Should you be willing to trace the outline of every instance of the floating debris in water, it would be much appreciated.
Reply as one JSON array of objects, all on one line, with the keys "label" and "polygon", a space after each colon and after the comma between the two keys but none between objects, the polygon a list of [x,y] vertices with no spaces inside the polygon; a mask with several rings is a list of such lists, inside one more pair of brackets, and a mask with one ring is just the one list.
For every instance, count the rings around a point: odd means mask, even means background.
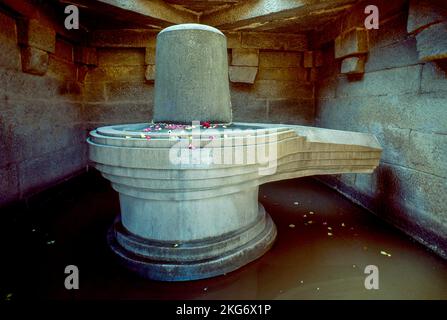
[{"label": "floating debris in water", "polygon": [[385,251],[380,251],[381,254],[388,257],[391,257],[391,254],[390,254]]},{"label": "floating debris in water", "polygon": [[290,229],[291,228],[295,228],[295,225],[293,224],[289,224]]},{"label": "floating debris in water", "polygon": [[318,291],[321,289],[318,287],[315,289]]},{"label": "floating debris in water", "polygon": [[302,280],[299,282],[302,284],[305,282]]},{"label": "floating debris in water", "polygon": [[179,246],[176,242],[173,246],[175,248]]},{"label": "floating debris in water", "polygon": [[125,136],[126,139],[130,139],[132,137],[130,136]]},{"label": "floating debris in water", "polygon": [[353,268],[356,268],[356,266],[357,265],[353,264]]}]

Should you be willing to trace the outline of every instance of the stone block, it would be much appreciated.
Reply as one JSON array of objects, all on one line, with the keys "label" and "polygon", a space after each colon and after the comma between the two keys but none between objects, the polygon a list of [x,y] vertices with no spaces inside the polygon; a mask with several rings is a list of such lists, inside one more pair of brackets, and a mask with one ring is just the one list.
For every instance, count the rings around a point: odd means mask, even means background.
[{"label": "stone block", "polygon": [[279,99],[275,100],[268,100],[268,122],[273,123],[298,124],[303,125],[312,125],[314,120],[314,104],[312,99]]},{"label": "stone block", "polygon": [[18,39],[19,43],[25,46],[29,46],[37,48],[47,52],[54,53],[56,45],[56,33],[52,28],[42,24],[36,19],[20,19],[17,21],[18,31]]},{"label": "stone block", "polygon": [[255,32],[242,32],[242,47],[246,48],[265,49],[277,50],[300,51],[305,51],[307,48],[307,39],[306,35],[296,34],[269,33]]},{"label": "stone block", "polygon": [[145,80],[150,81],[155,81],[156,72],[155,71],[156,66],[154,65],[147,65],[146,67],[145,76]]},{"label": "stone block", "polygon": [[236,48],[241,48],[242,45],[241,40],[241,32],[226,32],[224,33],[227,39],[227,48],[231,49]]},{"label": "stone block", "polygon": [[303,65],[305,68],[320,67],[323,65],[323,58],[324,60],[323,52],[319,50],[315,50],[317,51],[307,51],[303,53]]},{"label": "stone block", "polygon": [[[394,95],[418,92],[420,84],[421,65],[414,65],[405,67],[379,71],[375,72],[365,73],[362,81],[352,81],[345,76],[340,76],[337,87],[337,97],[349,96],[354,97],[360,97],[382,95],[390,94]],[[405,82],[401,80],[405,78]]]},{"label": "stone block", "polygon": [[103,82],[86,82],[84,83],[83,94],[84,98],[86,102],[103,102],[106,100],[105,87],[105,83]]},{"label": "stone block", "polygon": [[61,100],[53,102],[46,100],[43,101],[38,99],[33,100],[28,99],[26,100],[9,100],[6,109],[3,109],[2,118],[3,128],[0,128],[2,135],[7,141],[4,145],[0,142],[0,148],[2,152],[2,156],[0,156],[0,162],[6,161],[6,163],[17,162],[38,157],[44,154],[50,154],[55,151],[69,146],[82,144],[85,137],[85,133],[82,128],[82,124],[81,103],[73,103]]},{"label": "stone block", "polygon": [[70,43],[66,41],[61,39],[57,39],[56,41],[55,54],[58,58],[65,60],[69,62],[73,62],[74,60],[74,46]]},{"label": "stone block", "polygon": [[330,98],[334,99],[336,96],[337,78],[335,77],[321,79],[321,76],[319,80],[318,78],[317,92],[317,96],[319,100],[319,101]]},{"label": "stone block", "polygon": [[436,62],[426,62],[423,66],[421,86],[421,90],[423,93],[432,92],[438,92],[447,91],[447,66]]},{"label": "stone block", "polygon": [[4,87],[7,94],[7,100],[9,101],[17,99],[19,100],[26,99],[57,99],[59,82],[57,80],[46,77],[38,77],[34,75],[26,73],[7,70],[0,71],[0,82]]},{"label": "stone block", "polygon": [[40,191],[80,171],[86,167],[87,163],[87,150],[86,145],[82,144],[72,146],[35,159],[27,159],[19,164],[20,188],[21,195],[26,195]]},{"label": "stone block", "polygon": [[322,51],[318,50],[317,50],[315,51],[314,52],[314,66],[317,67],[322,67],[324,63],[324,55]]},{"label": "stone block", "polygon": [[417,50],[419,54],[419,60],[430,61],[442,59],[447,59],[447,22],[442,22],[430,26],[420,32],[416,35],[417,45]]},{"label": "stone block", "polygon": [[274,68],[260,68],[258,74],[258,79],[263,80],[272,80],[293,81],[307,81],[307,69],[300,67],[291,67],[285,68],[278,67]]},{"label": "stone block", "polygon": [[15,20],[13,18],[6,15],[0,12],[0,23],[1,27],[0,38],[0,52],[4,52],[8,54],[0,54],[0,66],[17,70],[20,68],[20,49],[17,43],[17,37]]},{"label": "stone block", "polygon": [[53,55],[50,55],[49,60],[47,74],[48,76],[64,81],[68,80],[75,81],[77,76],[77,68],[72,62],[68,62],[64,60],[58,58]]},{"label": "stone block", "polygon": [[319,118],[321,122],[321,126],[335,129],[361,131],[367,128],[373,133],[379,135],[383,130],[383,126],[387,126],[398,123],[400,128],[412,128],[410,129],[430,133],[447,134],[445,123],[447,123],[447,115],[445,112],[446,98],[442,95],[425,94],[421,95],[413,92],[391,96],[386,94],[371,96],[361,96],[359,93],[354,96],[346,96],[342,98],[339,94],[337,99],[322,99],[319,103]]},{"label": "stone block", "polygon": [[316,82],[318,79],[318,69],[316,68],[308,68],[307,71],[308,74],[307,79],[308,82]]},{"label": "stone block", "polygon": [[426,133],[414,130],[412,130],[409,135],[409,145],[407,158],[410,165],[409,166],[415,169],[441,177],[446,178],[447,180],[447,135],[432,133]]},{"label": "stone block", "polygon": [[312,51],[307,51],[303,53],[303,66],[306,68],[312,68],[314,65],[314,52]]},{"label": "stone block", "polygon": [[348,56],[355,55],[364,54],[368,52],[368,43],[367,30],[360,28],[355,28],[346,32],[345,32],[338,36],[335,40],[335,58],[340,59]]},{"label": "stone block", "polygon": [[229,77],[231,82],[236,83],[246,83],[253,84],[255,81],[256,76],[258,71],[258,67],[237,66],[230,66],[229,69]]},{"label": "stone block", "polygon": [[233,50],[232,48],[232,55],[231,65],[236,66],[258,66],[259,64],[259,50],[255,49],[238,48],[234,48]]},{"label": "stone block", "polygon": [[153,101],[147,101],[138,103],[134,102],[101,103],[86,103],[84,110],[84,120],[89,128],[95,128],[102,125],[107,125],[125,123],[133,123],[150,122],[153,117]]},{"label": "stone block", "polygon": [[145,78],[146,66],[143,65],[139,66],[109,66],[99,67],[89,70],[87,75],[85,81],[89,82],[96,81],[123,81],[130,80],[128,81],[144,80]]},{"label": "stone block", "polygon": [[123,101],[134,102],[139,101],[144,102],[153,101],[153,85],[142,82],[114,82],[106,83],[105,87],[106,91],[107,101]]},{"label": "stone block", "polygon": [[82,65],[77,67],[77,75],[76,77],[77,81],[83,83],[85,80],[87,74],[89,70],[89,67],[85,65]]},{"label": "stone block", "polygon": [[114,30],[96,30],[92,32],[89,40],[90,46],[95,47],[114,47],[141,48],[151,47],[155,48],[156,44],[156,40],[157,32],[145,29],[118,29]]},{"label": "stone block", "polygon": [[98,61],[96,48],[90,47],[80,46],[76,46],[74,52],[74,60],[76,63],[95,66],[98,65]]},{"label": "stone block", "polygon": [[341,65],[341,72],[339,73],[346,74],[363,74],[365,71],[365,59],[364,55],[359,57],[352,57],[344,58]]},{"label": "stone block", "polygon": [[21,49],[22,65],[22,71],[28,73],[38,75],[43,75],[47,72],[49,63],[49,57],[48,52],[32,47],[24,47]]},{"label": "stone block", "polygon": [[262,98],[266,98],[270,100],[277,99],[294,99],[298,98],[307,99],[307,98],[311,99],[313,96],[313,86],[309,84],[294,82],[296,81],[289,81],[267,80],[257,80],[254,86],[254,93],[256,97]]},{"label": "stone block", "polygon": [[266,100],[262,99],[255,99],[248,88],[244,85],[240,87],[238,85],[232,84],[231,87],[231,99],[233,114],[233,121],[248,122],[258,122],[263,123],[267,121],[267,115]]},{"label": "stone block", "polygon": [[416,48],[416,42],[415,38],[411,37],[406,39],[402,39],[392,44],[383,47],[381,46],[373,47],[369,50],[367,61],[365,64],[365,72],[369,72],[393,68],[404,67],[410,65],[414,65],[419,63],[419,60]]},{"label": "stone block", "polygon": [[108,66],[106,67],[115,66],[141,66],[145,65],[145,51],[139,48],[101,48],[97,50],[98,62],[98,66]]},{"label": "stone block", "polygon": [[411,0],[410,2],[409,9],[407,27],[407,33],[414,33],[418,32],[423,28],[429,25],[440,22],[447,19],[447,10],[440,7],[436,5],[433,1],[421,0]]},{"label": "stone block", "polygon": [[155,65],[155,59],[156,53],[155,48],[153,48],[149,47],[145,49],[145,64],[150,65]]},{"label": "stone block", "polygon": [[259,55],[259,66],[267,68],[276,67],[300,67],[301,57],[301,53],[291,52],[265,51],[261,51]]},{"label": "stone block", "polygon": [[[383,165],[391,170],[386,174],[382,174],[383,167],[378,171],[378,181],[384,188],[383,192],[389,192],[388,197],[404,208],[403,212],[409,212],[409,207],[416,209],[420,212],[425,212],[426,216],[430,216],[436,219],[441,219],[445,221],[445,205],[444,196],[447,192],[447,185],[444,178],[437,177],[417,170],[400,166]],[[424,220],[423,216],[411,217],[417,219],[419,224],[424,224]]]}]

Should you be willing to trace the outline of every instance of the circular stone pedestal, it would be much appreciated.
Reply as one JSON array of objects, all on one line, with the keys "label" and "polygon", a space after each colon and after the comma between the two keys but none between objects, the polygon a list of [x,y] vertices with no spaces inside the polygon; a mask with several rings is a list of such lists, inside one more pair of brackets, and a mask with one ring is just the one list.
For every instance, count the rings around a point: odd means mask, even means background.
[{"label": "circular stone pedestal", "polygon": [[192,241],[184,241],[177,243],[170,241],[156,241],[143,238],[130,233],[122,224],[118,218],[108,233],[108,241],[112,249],[125,267],[146,278],[164,281],[181,281],[201,279],[220,275],[233,271],[263,255],[271,246],[276,236],[276,228],[269,215],[265,213],[263,207],[259,205],[260,210],[258,219],[253,223],[238,230],[215,237]]},{"label": "circular stone pedestal", "polygon": [[[227,142],[233,139],[241,141],[244,150],[264,142],[264,138],[278,132],[253,125],[215,125],[211,128],[202,128],[197,132],[190,127],[180,125],[176,129],[172,129],[173,124],[132,124],[98,128],[91,132],[88,140],[90,157],[99,171],[112,183],[112,187],[119,193],[121,213],[109,232],[108,240],[112,249],[126,267],[149,279],[168,281],[179,281],[199,279],[220,275],[235,270],[263,255],[271,246],[276,236],[276,228],[270,217],[258,201],[259,163],[246,163],[230,164],[202,161],[198,163],[185,161],[178,163],[174,155],[185,154],[189,160],[196,154],[224,155],[224,148],[228,152]],[[260,141],[252,139],[255,133]],[[192,149],[189,145],[197,145]]]}]

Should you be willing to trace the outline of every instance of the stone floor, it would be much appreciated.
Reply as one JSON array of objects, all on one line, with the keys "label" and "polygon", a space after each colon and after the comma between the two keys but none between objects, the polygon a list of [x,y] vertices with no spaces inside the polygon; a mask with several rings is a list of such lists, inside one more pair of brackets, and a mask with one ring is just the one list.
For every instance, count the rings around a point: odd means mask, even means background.
[{"label": "stone floor", "polygon": [[[333,190],[310,178],[290,180],[261,186],[260,200],[270,213],[278,228],[278,238],[272,250],[258,260],[230,274],[206,280],[178,283],[166,283],[143,280],[121,268],[116,263],[105,242],[105,234],[119,208],[117,195],[96,172],[90,172],[44,194],[29,200],[26,208],[20,205],[6,209],[0,210],[4,222],[0,228],[0,242],[5,264],[0,279],[1,300],[38,299],[447,299],[447,262],[413,241],[399,231],[347,200]],[[64,288],[64,267],[70,264],[78,266],[80,273],[80,290],[69,291]],[[380,273],[380,290],[366,290],[364,286],[364,269],[366,265],[377,265]]]}]

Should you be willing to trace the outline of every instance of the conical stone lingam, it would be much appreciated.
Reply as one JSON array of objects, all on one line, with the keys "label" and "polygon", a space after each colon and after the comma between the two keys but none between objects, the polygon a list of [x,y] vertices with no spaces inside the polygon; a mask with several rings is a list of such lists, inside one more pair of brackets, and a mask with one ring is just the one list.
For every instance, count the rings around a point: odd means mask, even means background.
[{"label": "conical stone lingam", "polygon": [[170,27],[161,31],[157,36],[154,117],[153,122],[102,127],[91,132],[88,139],[90,159],[106,179],[110,180],[114,189],[119,193],[121,213],[110,230],[108,240],[112,249],[126,267],[149,279],[169,281],[180,281],[206,278],[224,274],[239,268],[263,255],[272,245],[276,236],[276,228],[271,218],[258,201],[258,186],[268,182],[311,175],[349,173],[371,173],[379,163],[381,148],[374,135],[302,126],[249,123],[232,123],[228,73],[226,38],[218,29],[198,24],[185,24]]}]

